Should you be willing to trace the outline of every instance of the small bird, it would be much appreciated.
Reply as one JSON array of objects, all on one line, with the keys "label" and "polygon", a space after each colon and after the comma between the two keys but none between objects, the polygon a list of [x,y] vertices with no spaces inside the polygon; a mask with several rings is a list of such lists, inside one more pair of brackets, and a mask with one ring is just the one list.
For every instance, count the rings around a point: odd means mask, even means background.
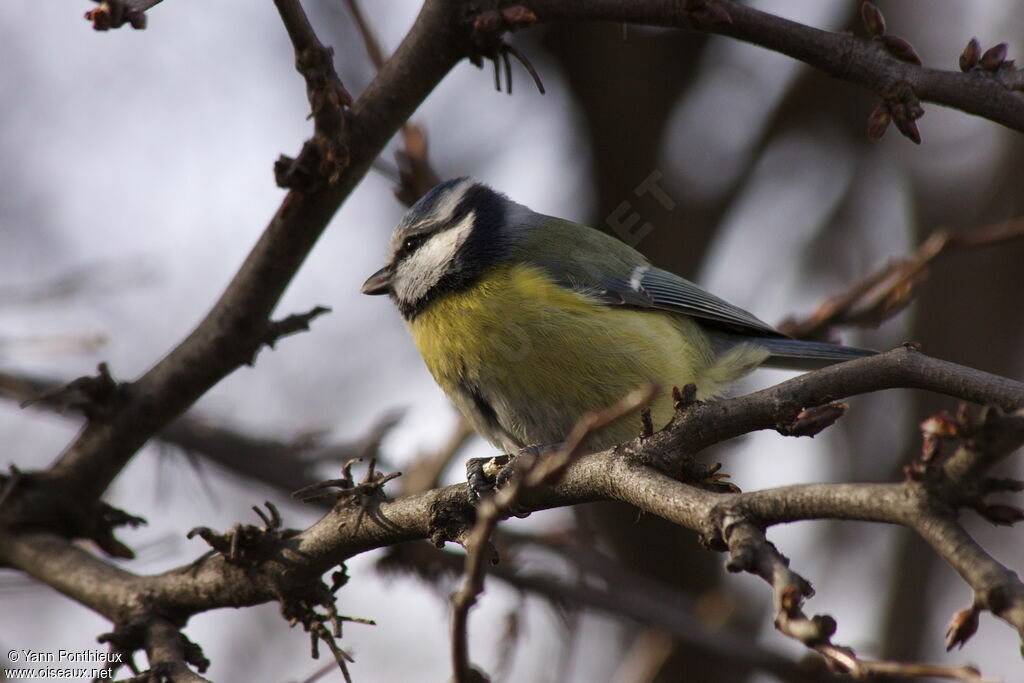
[{"label": "small bird", "polygon": [[[866,349],[790,339],[753,315],[709,293],[689,281],[654,266],[637,250],[593,228],[535,212],[485,185],[464,177],[439,183],[412,206],[393,231],[387,264],[367,279],[360,291],[373,295],[389,294],[397,305],[432,376],[481,436],[511,455],[526,447],[561,442],[585,413],[606,408],[639,387],[653,383],[665,388],[695,383],[699,400],[716,397],[731,383],[762,365],[806,370],[876,353]],[[596,451],[635,438],[641,431],[640,417],[618,421],[591,436],[586,445]],[[666,425],[674,412],[671,396],[662,390],[650,406],[654,427]]]}]

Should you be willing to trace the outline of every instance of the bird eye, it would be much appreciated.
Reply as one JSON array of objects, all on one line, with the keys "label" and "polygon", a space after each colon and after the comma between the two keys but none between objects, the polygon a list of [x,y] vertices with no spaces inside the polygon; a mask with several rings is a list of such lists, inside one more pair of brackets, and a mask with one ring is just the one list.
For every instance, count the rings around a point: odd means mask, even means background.
[{"label": "bird eye", "polygon": [[423,243],[425,239],[425,235],[419,234],[421,235],[414,235],[408,238],[403,242],[402,251],[406,253],[410,253]]}]

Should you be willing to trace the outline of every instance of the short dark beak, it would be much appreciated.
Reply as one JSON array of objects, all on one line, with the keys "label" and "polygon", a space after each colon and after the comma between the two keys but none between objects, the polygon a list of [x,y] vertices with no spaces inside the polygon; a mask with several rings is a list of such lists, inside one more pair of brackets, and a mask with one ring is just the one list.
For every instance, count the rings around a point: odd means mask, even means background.
[{"label": "short dark beak", "polygon": [[385,266],[373,274],[365,281],[361,288],[361,293],[369,295],[380,295],[389,293],[391,290],[391,284],[392,272],[390,266]]}]

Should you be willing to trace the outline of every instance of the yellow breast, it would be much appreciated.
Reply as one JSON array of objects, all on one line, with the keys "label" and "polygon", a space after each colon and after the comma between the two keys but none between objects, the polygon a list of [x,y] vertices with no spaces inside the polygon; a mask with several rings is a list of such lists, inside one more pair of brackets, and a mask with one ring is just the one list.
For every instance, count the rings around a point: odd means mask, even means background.
[{"label": "yellow breast", "polygon": [[[484,436],[505,450],[532,444],[560,442],[583,413],[607,407],[637,387],[654,381],[666,389],[695,382],[701,395],[714,395],[724,377],[703,331],[687,316],[607,305],[576,291],[557,285],[539,268],[518,264],[499,267],[468,290],[449,294],[433,303],[409,324],[413,338],[434,378]],[[608,428],[590,444],[597,449],[635,437],[639,430],[639,417]],[[665,389],[651,408],[657,428],[671,417],[671,402]]]}]

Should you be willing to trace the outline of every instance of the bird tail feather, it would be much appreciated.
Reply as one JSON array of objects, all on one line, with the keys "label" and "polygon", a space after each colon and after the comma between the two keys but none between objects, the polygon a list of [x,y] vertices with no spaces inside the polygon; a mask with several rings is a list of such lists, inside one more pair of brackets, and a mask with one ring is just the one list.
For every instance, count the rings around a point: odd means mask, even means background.
[{"label": "bird tail feather", "polygon": [[848,360],[876,355],[878,351],[856,347],[828,343],[780,338],[758,338],[755,343],[770,354],[763,364],[764,367],[799,370],[812,370]]}]

